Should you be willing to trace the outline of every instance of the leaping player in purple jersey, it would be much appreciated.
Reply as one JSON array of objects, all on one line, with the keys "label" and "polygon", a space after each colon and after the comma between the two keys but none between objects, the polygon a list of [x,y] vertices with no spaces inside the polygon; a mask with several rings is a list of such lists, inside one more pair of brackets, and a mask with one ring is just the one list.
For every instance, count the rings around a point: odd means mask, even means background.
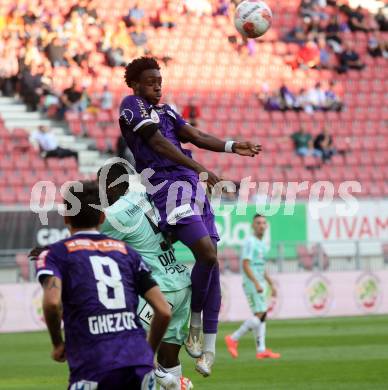
[{"label": "leaping player in purple jersey", "polygon": [[[179,114],[166,104],[159,104],[162,94],[162,78],[159,65],[154,58],[143,57],[134,60],[126,66],[125,79],[127,86],[133,90],[134,94],[124,98],[121,104],[119,121],[122,133],[135,158],[137,172],[141,174],[148,193],[160,214],[159,228],[164,232],[172,235],[190,248],[196,260],[192,272],[192,292],[190,334],[185,346],[191,357],[198,358],[195,369],[205,376],[210,375],[215,356],[215,346],[221,299],[220,277],[217,259],[217,244],[219,240],[210,204],[202,187],[198,185],[200,173],[205,172],[208,176],[207,183],[210,188],[220,181],[218,177],[191,158],[191,151],[182,148],[181,143],[190,143],[200,148],[216,152],[235,153],[244,156],[254,157],[260,152],[261,146],[250,142],[222,141],[193,127],[183,120]],[[145,174],[147,168],[153,169],[153,175]],[[203,342],[201,342],[201,328],[203,328]]]}]

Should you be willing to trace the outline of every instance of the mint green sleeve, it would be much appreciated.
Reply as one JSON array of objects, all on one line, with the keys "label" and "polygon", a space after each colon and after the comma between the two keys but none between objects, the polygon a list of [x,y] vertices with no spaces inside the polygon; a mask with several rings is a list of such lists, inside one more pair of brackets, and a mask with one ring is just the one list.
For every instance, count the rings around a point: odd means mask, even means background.
[{"label": "mint green sleeve", "polygon": [[246,260],[252,261],[253,257],[253,244],[251,238],[249,238],[245,240],[242,248],[240,259],[242,260]]},{"label": "mint green sleeve", "polygon": [[125,236],[124,234],[115,228],[114,228],[109,219],[107,215],[106,217],[103,224],[100,227],[100,232],[112,238],[119,240],[124,240]]}]

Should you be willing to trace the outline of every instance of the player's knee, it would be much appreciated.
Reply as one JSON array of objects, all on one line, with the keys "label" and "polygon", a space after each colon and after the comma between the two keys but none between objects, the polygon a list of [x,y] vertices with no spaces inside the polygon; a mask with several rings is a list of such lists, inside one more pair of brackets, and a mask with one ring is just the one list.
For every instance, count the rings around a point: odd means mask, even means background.
[{"label": "player's knee", "polygon": [[252,320],[254,328],[255,327],[256,327],[260,325],[260,320],[256,315]]}]

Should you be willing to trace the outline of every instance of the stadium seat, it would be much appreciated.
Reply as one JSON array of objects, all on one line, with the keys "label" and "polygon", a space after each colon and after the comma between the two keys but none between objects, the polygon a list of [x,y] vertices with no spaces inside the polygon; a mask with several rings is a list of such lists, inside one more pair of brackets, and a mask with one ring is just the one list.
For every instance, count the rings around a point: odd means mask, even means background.
[{"label": "stadium seat", "polygon": [[312,255],[307,247],[303,245],[298,245],[297,248],[297,252],[299,264],[304,270],[312,270],[314,266],[313,256]]}]

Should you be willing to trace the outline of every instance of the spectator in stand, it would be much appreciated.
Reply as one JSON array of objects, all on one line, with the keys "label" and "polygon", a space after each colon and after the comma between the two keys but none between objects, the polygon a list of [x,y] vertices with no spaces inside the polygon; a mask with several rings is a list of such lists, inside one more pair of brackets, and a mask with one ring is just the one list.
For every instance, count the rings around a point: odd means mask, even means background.
[{"label": "spectator in stand", "polygon": [[113,96],[107,85],[105,85],[101,94],[99,101],[99,105],[102,110],[111,110],[113,107]]},{"label": "spectator in stand", "polygon": [[350,31],[346,23],[341,23],[337,14],[331,16],[330,22],[326,25],[325,32],[326,38],[328,45],[332,48],[335,53],[342,53],[342,40],[340,37],[340,33]]},{"label": "spectator in stand", "polygon": [[50,118],[55,118],[58,112],[58,108],[60,107],[60,99],[54,92],[47,90],[43,92],[43,98],[41,101],[40,110],[44,113]]},{"label": "spectator in stand", "polygon": [[306,42],[306,44],[301,47],[297,55],[297,62],[300,66],[304,67],[313,68],[317,66],[320,62],[320,51],[317,45],[314,41],[311,40]]},{"label": "spectator in stand", "polygon": [[316,83],[308,92],[308,99],[309,101],[312,105],[314,110],[321,110],[325,107],[326,103],[326,98],[325,93],[322,88],[321,83]]},{"label": "spectator in stand", "polygon": [[0,46],[0,50],[1,63],[0,70],[0,90],[3,96],[9,97],[14,96],[16,91],[17,77],[19,69],[19,64],[16,52],[16,50],[12,48],[12,46],[6,44],[2,50]]},{"label": "spectator in stand", "polygon": [[318,41],[318,45],[320,53],[319,67],[322,68],[327,69],[331,67],[331,54],[325,38],[322,34]]},{"label": "spectator in stand", "polygon": [[139,2],[137,2],[134,6],[134,7],[129,10],[128,14],[124,19],[125,22],[128,28],[129,27],[135,26],[139,24],[144,20],[145,16],[145,11],[139,6]]},{"label": "spectator in stand", "polygon": [[348,23],[351,31],[361,31],[366,32],[375,31],[377,28],[376,22],[371,18],[369,12],[365,10],[360,6],[355,9],[350,9],[348,13]]},{"label": "spectator in stand", "polygon": [[133,28],[133,29],[130,34],[131,39],[135,46],[139,48],[142,47],[146,47],[148,40],[146,33],[144,30],[144,29],[140,24]]},{"label": "spectator in stand", "polygon": [[310,114],[314,112],[313,106],[310,100],[309,94],[304,87],[300,91],[296,98],[296,107],[298,107],[298,110],[302,110],[307,113]]},{"label": "spectator in stand", "polygon": [[302,17],[307,17],[320,16],[320,14],[318,8],[320,6],[319,1],[315,0],[302,0],[300,6],[299,12]]},{"label": "spectator in stand", "polygon": [[341,111],[343,107],[343,103],[340,98],[337,92],[336,91],[336,82],[333,80],[331,80],[328,88],[325,92],[325,105],[324,109],[328,111]]},{"label": "spectator in stand", "polygon": [[305,28],[304,29],[305,25],[301,23],[295,27],[289,32],[286,34],[283,40],[286,42],[291,43],[303,44],[306,41],[307,37],[307,32]]},{"label": "spectator in stand", "polygon": [[78,85],[74,82],[73,83],[69,88],[66,88],[60,98],[61,102],[61,106],[59,110],[58,111],[58,115],[60,119],[63,119],[64,115],[68,110],[75,111],[79,111],[79,103],[81,99],[83,91],[79,89]]},{"label": "spectator in stand", "polygon": [[43,70],[41,66],[34,66],[30,67],[26,67],[21,75],[20,86],[20,94],[26,104],[29,111],[37,111],[41,96],[43,92],[43,84],[42,82]]},{"label": "spectator in stand", "polygon": [[320,151],[322,158],[324,162],[331,159],[331,158],[336,152],[332,145],[333,143],[332,136],[331,136],[326,128],[324,128],[322,132],[318,134],[314,141],[314,149]]},{"label": "spectator in stand", "polygon": [[218,0],[215,2],[213,16],[228,16],[229,14],[229,10],[230,4],[229,0]]},{"label": "spectator in stand", "polygon": [[321,151],[314,149],[313,140],[311,134],[306,132],[303,125],[298,132],[293,133],[291,137],[294,143],[295,150],[296,154],[303,157],[308,156],[321,157]]},{"label": "spectator in stand", "polygon": [[123,49],[115,45],[113,45],[105,52],[106,56],[107,62],[110,67],[123,66],[126,64],[124,56],[124,52]]},{"label": "spectator in stand", "polygon": [[66,47],[58,37],[54,37],[51,42],[47,45],[45,51],[50,62],[53,67],[66,66],[68,65],[67,60],[66,62],[65,57]]},{"label": "spectator in stand", "polygon": [[198,126],[198,119],[200,116],[200,112],[199,105],[195,104],[194,100],[191,100],[183,109],[182,114],[183,118],[189,122],[191,126],[196,127]]},{"label": "spectator in stand", "polygon": [[379,30],[385,32],[387,32],[388,30],[388,5],[384,5],[386,6],[379,8],[378,12],[375,17],[375,19],[379,27]]},{"label": "spectator in stand", "polygon": [[81,96],[76,108],[78,111],[82,113],[87,111],[91,104],[92,100],[89,94],[88,93],[86,86],[83,86],[81,92]]},{"label": "spectator in stand", "polygon": [[369,38],[368,43],[367,49],[369,54],[373,57],[379,57],[383,56],[384,58],[388,58],[388,41],[386,42],[380,41],[374,36],[373,36]]},{"label": "spectator in stand", "polygon": [[349,41],[344,44],[344,49],[342,52],[339,57],[339,64],[340,62],[338,69],[337,68],[338,73],[345,73],[350,69],[360,70],[364,69],[365,65],[361,62],[360,58],[357,52],[354,51],[353,47],[353,43]]},{"label": "spectator in stand", "polygon": [[73,157],[78,161],[78,153],[69,149],[66,149],[59,146],[54,134],[51,133],[49,128],[45,126],[39,126],[38,130],[34,132],[31,137],[31,141],[35,142],[38,146],[41,153],[43,157],[48,158],[55,157],[53,158],[58,158]]},{"label": "spectator in stand", "polygon": [[280,88],[279,92],[281,107],[282,110],[294,110],[296,107],[296,98],[294,94],[290,91],[288,87],[283,84]]}]

